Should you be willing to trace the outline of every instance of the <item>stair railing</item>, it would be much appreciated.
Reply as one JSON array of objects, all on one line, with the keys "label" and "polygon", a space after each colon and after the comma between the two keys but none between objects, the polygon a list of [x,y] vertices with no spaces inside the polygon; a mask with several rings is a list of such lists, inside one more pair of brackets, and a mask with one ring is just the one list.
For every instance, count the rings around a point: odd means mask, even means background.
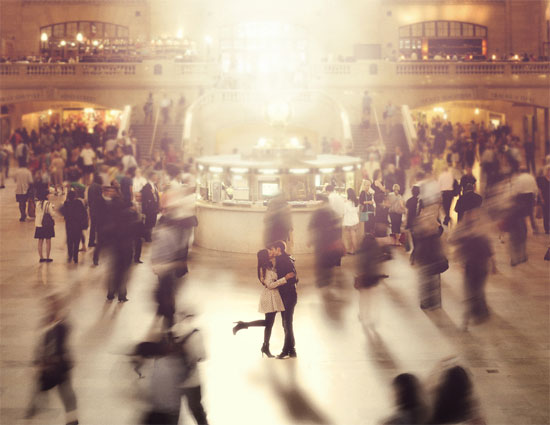
[{"label": "stair railing", "polygon": [[159,119],[160,113],[160,108],[161,107],[157,108],[157,112],[155,120],[154,125],[151,142],[149,152],[149,156],[153,155],[152,154],[155,141],[156,133]]},{"label": "stair railing", "polygon": [[379,144],[384,145],[384,143],[382,133],[379,122],[377,114],[376,109],[374,106],[372,109],[374,113],[374,116],[377,129],[379,137]]}]

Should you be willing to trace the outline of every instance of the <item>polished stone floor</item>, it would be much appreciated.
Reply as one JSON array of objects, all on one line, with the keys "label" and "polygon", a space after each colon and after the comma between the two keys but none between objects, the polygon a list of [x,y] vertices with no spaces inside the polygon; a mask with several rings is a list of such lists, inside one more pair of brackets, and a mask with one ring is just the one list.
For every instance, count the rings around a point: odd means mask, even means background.
[{"label": "polished stone floor", "polygon": [[[512,269],[505,246],[492,234],[499,273],[490,277],[486,294],[493,314],[490,321],[464,332],[460,329],[463,307],[461,266],[453,262],[442,278],[443,309],[425,313],[418,307],[416,274],[404,252],[398,249],[384,268],[390,277],[381,285],[360,295],[352,286],[355,257],[344,257],[332,298],[324,298],[314,284],[312,256],[297,256],[297,266],[300,277],[299,300],[294,319],[298,356],[295,360],[261,359],[262,328],[249,329],[232,336],[232,321],[261,319],[257,310],[260,287],[255,276],[255,256],[230,254],[196,249],[178,301],[180,308],[196,311],[205,339],[209,358],[201,365],[204,401],[211,424],[376,424],[392,411],[391,379],[400,372],[413,372],[429,383],[442,360],[452,356],[472,372],[482,411],[488,424],[549,424],[549,355],[550,351],[549,264],[542,260],[548,241],[545,235],[529,235],[529,262]],[[147,379],[137,379],[124,353],[148,333],[154,319],[152,292],[156,282],[148,260],[149,246],[144,247],[144,263],[133,267],[128,291],[129,303],[105,303],[105,281],[109,269],[106,260],[97,267],[92,266],[91,252],[81,253],[80,265],[67,264],[63,220],[58,217],[50,264],[38,263],[33,222],[19,223],[12,180],[0,193],[0,424],[63,424],[63,408],[56,392],[49,393],[49,401],[34,419],[23,419],[26,404],[33,386],[34,372],[31,362],[40,334],[39,322],[43,316],[43,297],[51,291],[64,291],[71,295],[71,346],[76,362],[72,380],[78,399],[80,424],[134,424],[146,407]],[[277,318],[272,339],[272,351],[278,352],[282,344],[283,331]],[[180,423],[195,423],[185,407]]]}]

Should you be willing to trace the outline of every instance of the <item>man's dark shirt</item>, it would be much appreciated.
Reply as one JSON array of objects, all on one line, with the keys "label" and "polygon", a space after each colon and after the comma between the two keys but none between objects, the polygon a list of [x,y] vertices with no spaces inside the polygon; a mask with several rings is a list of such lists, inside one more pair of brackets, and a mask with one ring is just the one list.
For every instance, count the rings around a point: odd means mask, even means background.
[{"label": "man's dark shirt", "polygon": [[[295,304],[297,300],[296,283],[296,279],[295,277],[288,280],[285,284],[278,287],[278,289],[284,304],[289,306]],[[283,253],[276,258],[276,270],[278,279],[285,277],[285,275],[291,272],[297,273],[293,261],[287,253]]]}]

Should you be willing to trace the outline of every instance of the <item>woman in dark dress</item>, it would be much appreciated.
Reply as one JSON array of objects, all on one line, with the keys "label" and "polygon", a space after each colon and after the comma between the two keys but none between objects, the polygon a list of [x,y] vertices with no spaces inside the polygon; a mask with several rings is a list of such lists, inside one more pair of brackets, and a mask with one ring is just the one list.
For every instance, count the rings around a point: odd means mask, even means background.
[{"label": "woman in dark dress", "polygon": [[[53,215],[54,209],[52,204],[48,200],[49,192],[46,188],[45,190],[38,190],[37,197],[39,202],[36,206],[35,225],[35,231],[34,238],[38,240],[38,250],[40,258],[40,262],[52,262],[53,260],[49,258],[51,249],[51,238],[55,237],[54,222],[48,223],[43,220],[45,214],[49,214],[51,218]],[[44,239],[46,242],[46,259],[43,255],[43,247]]]}]

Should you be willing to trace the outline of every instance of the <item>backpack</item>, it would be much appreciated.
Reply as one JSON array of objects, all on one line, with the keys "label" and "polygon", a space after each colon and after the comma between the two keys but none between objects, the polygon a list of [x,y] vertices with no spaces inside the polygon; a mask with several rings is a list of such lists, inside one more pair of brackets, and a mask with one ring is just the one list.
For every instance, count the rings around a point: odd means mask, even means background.
[{"label": "backpack", "polygon": [[44,206],[43,205],[44,212],[42,220],[42,227],[48,228],[50,227],[54,227],[55,223],[53,218],[49,212],[48,213],[49,207],[50,202],[46,202]]}]

